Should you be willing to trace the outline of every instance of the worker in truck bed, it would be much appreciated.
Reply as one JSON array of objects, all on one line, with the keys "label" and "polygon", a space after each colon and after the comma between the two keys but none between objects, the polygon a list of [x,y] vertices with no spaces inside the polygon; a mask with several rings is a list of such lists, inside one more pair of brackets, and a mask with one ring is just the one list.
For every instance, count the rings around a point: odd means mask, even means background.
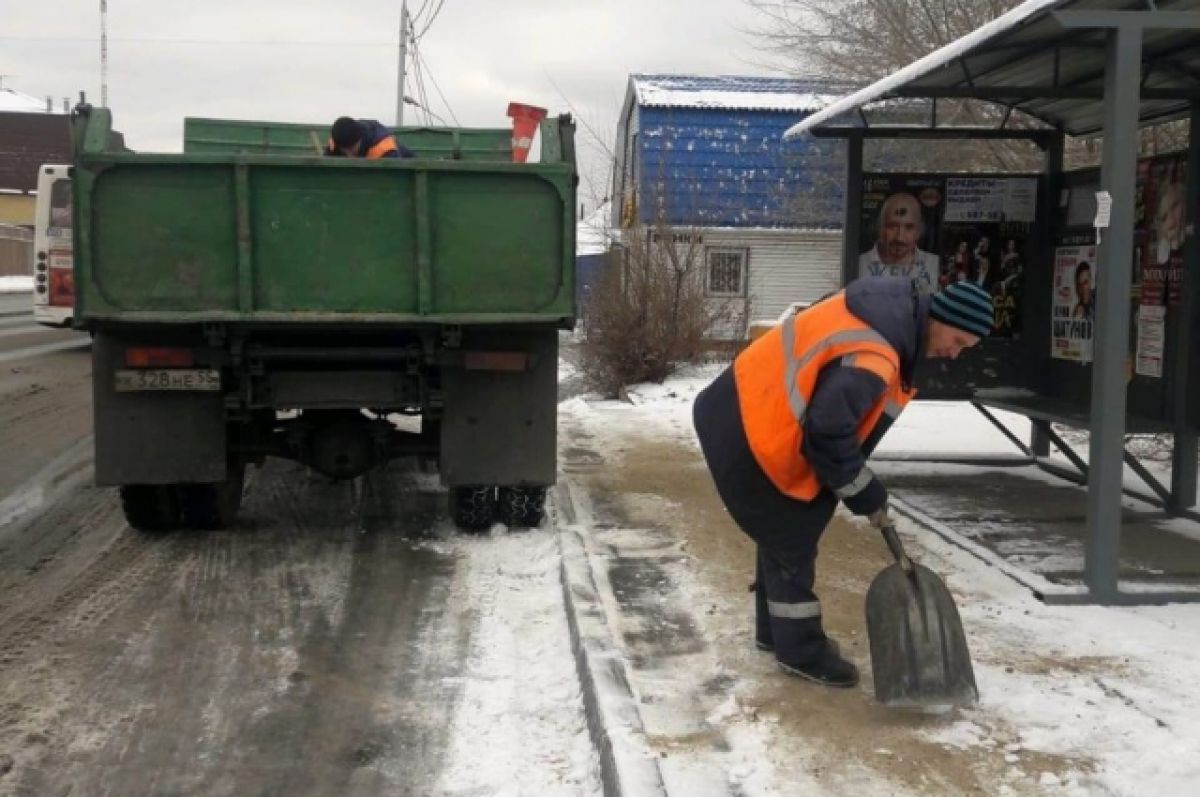
[{"label": "worker in truck bed", "polygon": [[719,494],[734,521],[757,543],[756,645],[774,653],[782,670],[828,686],[851,687],[858,681],[858,671],[826,636],[814,584],[818,543],[839,502],[878,526],[887,524],[887,491],[865,464],[873,449],[913,394],[913,373],[920,358],[953,359],[991,332],[995,313],[988,293],[972,282],[954,282],[932,297],[905,277],[867,277],[786,320],[748,346],[722,374],[699,394],[694,405],[694,421],[702,449]]},{"label": "worker in truck bed", "polygon": [[345,157],[374,159],[385,158],[415,158],[415,153],[398,143],[389,129],[377,121],[368,119],[357,120],[347,117],[340,117],[334,123],[331,130],[331,135],[324,154],[330,157]]}]

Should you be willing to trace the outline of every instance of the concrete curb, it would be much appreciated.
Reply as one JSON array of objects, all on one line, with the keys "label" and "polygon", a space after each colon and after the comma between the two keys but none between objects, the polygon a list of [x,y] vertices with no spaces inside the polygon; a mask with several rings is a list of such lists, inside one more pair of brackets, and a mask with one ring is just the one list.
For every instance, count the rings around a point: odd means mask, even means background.
[{"label": "concrete curb", "polygon": [[554,503],[562,563],[561,578],[573,653],[580,682],[588,731],[599,756],[601,780],[606,797],[667,795],[657,759],[647,745],[640,713],[627,676],[623,659],[612,639],[583,540],[578,530],[574,505],[566,485],[560,482],[554,491]]}]

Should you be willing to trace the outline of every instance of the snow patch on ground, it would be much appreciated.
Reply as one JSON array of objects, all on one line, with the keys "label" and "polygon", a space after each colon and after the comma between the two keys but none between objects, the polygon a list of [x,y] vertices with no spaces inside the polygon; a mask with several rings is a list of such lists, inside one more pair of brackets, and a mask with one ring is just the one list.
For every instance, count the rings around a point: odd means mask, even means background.
[{"label": "snow patch on ground", "polygon": [[34,281],[32,276],[0,276],[0,294],[15,293],[32,293],[34,286]]},{"label": "snow patch on ground", "polygon": [[[970,719],[945,729],[938,741],[957,748],[995,743],[976,729],[990,725],[989,714],[1018,730],[1021,750],[1008,751],[1019,760],[1022,750],[1097,761],[1100,768],[1064,785],[1065,793],[1105,793],[1122,795],[1186,793],[1200,776],[1200,761],[1193,753],[1200,748],[1200,669],[1192,653],[1200,644],[1200,605],[1132,608],[1046,606],[1031,596],[1027,590],[974,557],[904,520],[899,528],[927,566],[944,575],[956,595],[973,655],[981,696],[981,706],[965,714]],[[1073,782],[1085,791],[1070,791]]]},{"label": "snow patch on ground", "polygon": [[[968,402],[915,401],[909,404],[893,427],[881,442],[877,450],[879,454],[895,454],[911,452],[931,452],[982,455],[1020,455],[1020,450]],[[997,410],[992,412],[1019,438],[1027,442],[1030,438],[1031,423],[1023,416]]]},{"label": "snow patch on ground", "polygon": [[500,525],[483,539],[460,536],[433,544],[452,548],[460,563],[449,598],[480,618],[464,678],[461,701],[454,720],[446,769],[436,793],[451,795],[600,795],[599,763],[588,735],[562,601],[560,545],[553,531],[509,533]]},{"label": "snow patch on ground", "polygon": [[[958,599],[975,662],[982,704],[959,715],[958,721],[928,733],[931,740],[954,749],[1001,749],[1011,777],[1032,777],[1043,793],[1132,795],[1191,793],[1200,775],[1200,666],[1193,652],[1200,648],[1200,605],[1130,608],[1045,606],[1025,588],[987,564],[908,521],[900,521],[901,533],[923,563],[945,576]],[[560,408],[593,435],[587,446],[602,454],[621,453],[624,439],[652,436],[696,445],[690,414],[695,395],[720,372],[722,365],[691,369],[659,385],[639,385],[629,390],[630,402],[602,401],[586,396],[566,401]],[[885,440],[881,453],[944,451],[964,453],[1017,454],[1015,447],[969,404],[920,401],[911,405]],[[709,723],[721,728],[735,763],[727,772],[744,794],[777,794],[782,781],[805,793],[821,793],[819,786],[791,781],[792,771],[775,770],[773,725],[744,715],[732,697],[707,713]],[[711,597],[695,576],[680,582],[700,606]],[[1020,438],[1029,439],[1029,423],[1020,416],[997,413]],[[1066,758],[1058,774],[1038,770],[1037,755]],[[997,793],[1016,793],[1011,785],[997,783]],[[998,735],[996,728],[1009,728],[1017,739]],[[1072,772],[1070,761],[1084,761]]]}]

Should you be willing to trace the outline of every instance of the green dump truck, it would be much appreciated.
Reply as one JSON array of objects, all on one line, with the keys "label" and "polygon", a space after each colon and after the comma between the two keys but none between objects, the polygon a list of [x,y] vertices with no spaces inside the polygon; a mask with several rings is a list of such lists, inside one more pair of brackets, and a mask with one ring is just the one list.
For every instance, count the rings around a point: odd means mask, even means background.
[{"label": "green dump truck", "polygon": [[398,457],[416,457],[438,467],[455,523],[475,530],[499,521],[520,527],[540,523],[547,487],[555,482],[558,331],[574,326],[575,161],[570,117],[543,121],[540,163],[512,163],[509,129],[400,129],[397,136],[418,158],[370,161],[320,157],[325,127],[202,119],[186,119],[184,154],[143,154],[126,151],[106,109],[80,108],[75,130],[76,325],[93,333],[96,484],[119,487],[126,518],[136,529],[225,528],[236,519],[246,466],[274,456],[298,461],[333,479],[351,479]]}]

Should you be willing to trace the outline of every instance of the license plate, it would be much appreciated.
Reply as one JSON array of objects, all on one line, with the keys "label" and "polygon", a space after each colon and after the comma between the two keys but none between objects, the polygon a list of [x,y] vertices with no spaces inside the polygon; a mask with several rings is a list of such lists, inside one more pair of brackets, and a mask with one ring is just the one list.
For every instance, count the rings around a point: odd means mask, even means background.
[{"label": "license plate", "polygon": [[115,391],[120,392],[145,391],[219,391],[221,387],[220,372],[215,369],[140,369],[136,370],[119,370],[115,372]]}]

